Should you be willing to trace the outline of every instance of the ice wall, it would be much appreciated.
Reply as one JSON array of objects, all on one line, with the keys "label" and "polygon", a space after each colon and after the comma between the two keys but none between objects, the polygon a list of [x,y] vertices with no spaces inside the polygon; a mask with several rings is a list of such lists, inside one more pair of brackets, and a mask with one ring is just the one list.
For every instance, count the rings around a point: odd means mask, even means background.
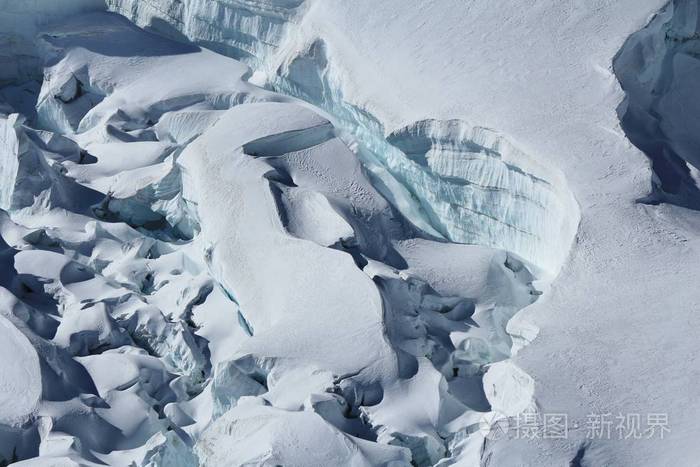
[{"label": "ice wall", "polygon": [[14,192],[14,183],[6,183],[9,181],[14,181],[16,177],[18,168],[19,139],[16,131],[17,121],[19,117],[17,114],[10,116],[4,116],[0,117],[0,180],[5,181],[0,187],[0,208],[6,209],[11,205]]},{"label": "ice wall", "polygon": [[622,126],[631,142],[643,151],[650,159],[654,174],[649,202],[670,202],[700,210],[700,191],[697,185],[697,170],[700,166],[700,154],[697,149],[700,145],[700,82],[697,78],[700,73],[700,2],[696,0],[674,0],[655,16],[646,27],[629,37],[614,61],[614,70],[626,94],[626,99],[618,110]]},{"label": "ice wall", "polygon": [[401,156],[387,160],[387,165],[395,176],[419,199],[433,226],[446,237],[456,242],[496,246],[513,252],[542,268],[553,272],[563,262],[576,228],[576,218],[570,216],[576,209],[575,203],[562,178],[558,173],[543,166],[527,154],[517,149],[501,135],[490,129],[473,126],[459,120],[443,121],[430,120],[419,122],[390,134],[387,141],[402,151]]},{"label": "ice wall", "polygon": [[64,1],[46,0],[0,0],[0,83],[37,77],[41,75],[41,63],[38,57],[33,40],[38,31],[43,27],[51,23],[80,12],[99,10],[106,8],[104,0],[68,0]]},{"label": "ice wall", "polygon": [[[68,161],[77,161],[80,157],[80,148],[72,141],[64,137],[25,126],[25,118],[18,114],[0,115],[0,181],[0,209],[10,211],[28,208],[38,210],[68,204],[83,205],[70,200],[72,195],[86,195],[81,188],[65,177],[61,163]],[[85,202],[94,198],[87,196]]]},{"label": "ice wall", "polygon": [[127,17],[138,25],[175,39],[190,40],[204,47],[245,62],[255,68],[259,67],[279,46],[284,36],[286,24],[293,19],[304,0],[232,0],[220,1],[196,0],[106,0],[110,9]]}]

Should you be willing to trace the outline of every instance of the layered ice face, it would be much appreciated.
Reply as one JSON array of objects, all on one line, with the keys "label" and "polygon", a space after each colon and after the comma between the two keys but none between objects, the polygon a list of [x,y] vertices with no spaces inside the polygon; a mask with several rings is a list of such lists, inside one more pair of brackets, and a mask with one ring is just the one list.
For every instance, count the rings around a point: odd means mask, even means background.
[{"label": "layered ice face", "polygon": [[192,0],[106,0],[109,9],[125,16],[138,25],[175,39],[185,38],[199,45],[250,64],[254,68],[260,67],[268,57],[274,54],[284,39],[287,24],[292,21],[303,7],[304,0],[268,0],[256,1],[244,0],[222,1]]},{"label": "layered ice face", "polygon": [[418,199],[432,226],[446,238],[456,242],[492,246],[510,251],[549,273],[554,273],[566,257],[576,226],[576,205],[561,174],[542,166],[533,158],[516,148],[495,131],[486,128],[474,127],[460,120],[442,121],[430,120],[420,122],[392,133],[387,138],[388,143],[401,150],[401,154],[394,154],[386,159],[389,169]]}]

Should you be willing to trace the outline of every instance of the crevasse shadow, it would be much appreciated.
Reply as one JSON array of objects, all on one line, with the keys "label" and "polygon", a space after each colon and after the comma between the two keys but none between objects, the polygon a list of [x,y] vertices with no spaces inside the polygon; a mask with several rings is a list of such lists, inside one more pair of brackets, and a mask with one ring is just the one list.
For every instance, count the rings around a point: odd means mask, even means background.
[{"label": "crevasse shadow", "polygon": [[[172,41],[139,28],[125,18],[116,13],[98,13],[82,15],[64,22],[50,31],[41,35],[41,39],[58,49],[67,49],[73,46],[77,46],[100,55],[116,57],[146,57],[179,55],[200,52],[200,48],[190,43]],[[44,65],[53,66],[61,58],[57,56]],[[108,42],[104,39],[106,34],[110,35]]]},{"label": "crevasse shadow", "polygon": [[699,0],[672,0],[642,29],[629,37],[613,61],[613,70],[626,94],[625,99],[617,109],[621,125],[631,143],[641,150],[650,160],[653,173],[650,195],[638,201],[650,204],[669,203],[695,210],[700,210],[700,190],[695,172],[700,165],[700,156],[696,148],[700,145],[700,83],[697,79],[700,68],[700,39],[697,29]]}]

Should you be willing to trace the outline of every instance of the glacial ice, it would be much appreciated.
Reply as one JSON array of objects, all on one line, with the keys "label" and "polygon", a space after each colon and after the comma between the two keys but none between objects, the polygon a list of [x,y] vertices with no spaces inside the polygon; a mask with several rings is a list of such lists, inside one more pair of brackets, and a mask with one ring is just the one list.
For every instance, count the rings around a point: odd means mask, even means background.
[{"label": "glacial ice", "polygon": [[199,45],[250,64],[255,68],[263,63],[267,57],[272,55],[283,42],[287,24],[293,21],[299,10],[304,8],[304,0],[235,0],[223,2],[212,2],[204,0],[106,0],[109,9],[125,16],[140,26],[177,40],[185,38]]},{"label": "glacial ice", "polygon": [[508,250],[522,257],[545,274],[554,274],[565,259],[578,224],[577,207],[562,175],[516,148],[497,132],[461,121],[421,121],[386,135],[382,124],[362,109],[345,101],[339,77],[335,73],[325,44],[320,39],[299,55],[287,57],[271,81],[275,89],[304,99],[322,108],[335,117],[334,123],[347,132],[350,141],[356,141],[358,154],[375,177],[382,192],[415,225],[427,232],[456,242],[487,245]]},{"label": "glacial ice", "polygon": [[[345,103],[329,69],[322,42],[309,57],[293,56],[274,85],[321,108],[249,84],[250,70],[238,62],[203,49],[146,33],[113,13],[79,15],[40,34],[36,51],[47,60],[34,119],[3,115],[2,176],[2,229],[9,274],[0,284],[16,304],[9,309],[41,361],[32,386],[42,399],[22,412],[27,423],[8,428],[13,435],[0,443],[1,455],[67,462],[125,465],[215,465],[226,461],[374,465],[432,465],[457,452],[463,461],[483,443],[477,420],[494,408],[529,400],[529,381],[508,360],[513,342],[505,327],[515,313],[538,298],[531,269],[554,274],[563,261],[576,227],[576,207],[561,175],[513,147],[501,134],[459,121],[424,120],[385,136],[381,123],[358,107]],[[177,37],[162,19],[176,23],[201,44],[260,65],[282,43],[286,25],[303,5],[295,0],[279,4],[244,2],[174,2],[164,11],[157,2],[109,2],[142,24]],[[483,383],[496,379],[509,393],[496,397]],[[247,31],[255,40],[242,35],[226,36],[234,29]]]},{"label": "glacial ice", "polygon": [[342,91],[342,78],[334,69],[332,56],[323,38],[306,45],[295,44],[295,33],[306,6],[301,0],[287,3],[257,2],[210,3],[197,1],[175,2],[143,2],[111,0],[108,6],[139,24],[176,38],[181,34],[187,39],[243,61],[267,78],[267,84],[277,91],[303,99],[326,111],[372,173],[375,185],[414,225],[431,235],[462,243],[489,245],[515,253],[545,274],[554,274],[565,260],[578,223],[577,206],[562,174],[538,162],[537,158],[524,153],[495,131],[460,121],[420,121],[386,135],[382,123],[359,106],[346,101]]}]

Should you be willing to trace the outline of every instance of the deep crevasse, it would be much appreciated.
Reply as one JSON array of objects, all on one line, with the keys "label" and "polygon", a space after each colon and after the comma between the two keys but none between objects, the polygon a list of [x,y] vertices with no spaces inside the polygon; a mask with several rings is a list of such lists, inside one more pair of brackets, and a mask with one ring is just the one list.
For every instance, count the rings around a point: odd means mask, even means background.
[{"label": "deep crevasse", "polygon": [[49,0],[25,0],[21,1],[7,0],[0,0],[0,83],[31,78],[41,78],[41,61],[35,48],[34,37],[42,27],[54,21],[80,12],[102,10],[105,4],[103,0],[72,0],[68,2],[57,2]]}]

